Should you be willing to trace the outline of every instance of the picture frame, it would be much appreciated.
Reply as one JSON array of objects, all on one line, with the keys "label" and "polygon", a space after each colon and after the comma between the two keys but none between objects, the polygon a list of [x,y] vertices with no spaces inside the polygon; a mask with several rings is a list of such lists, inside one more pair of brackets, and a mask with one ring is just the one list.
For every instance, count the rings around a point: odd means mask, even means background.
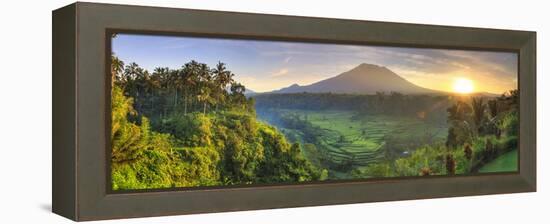
[{"label": "picture frame", "polygon": [[[77,2],[53,11],[53,70],[53,111],[52,190],[53,212],[76,221],[233,211],[403,200],[526,192],[536,192],[536,32],[381,22],[227,12]],[[519,55],[518,80],[520,93],[519,158],[519,172],[456,176],[413,177],[271,185],[258,185],[226,187],[112,192],[109,181],[110,95],[110,35],[118,32],[163,35],[210,37],[225,37],[247,39],[390,46],[514,52]]]}]

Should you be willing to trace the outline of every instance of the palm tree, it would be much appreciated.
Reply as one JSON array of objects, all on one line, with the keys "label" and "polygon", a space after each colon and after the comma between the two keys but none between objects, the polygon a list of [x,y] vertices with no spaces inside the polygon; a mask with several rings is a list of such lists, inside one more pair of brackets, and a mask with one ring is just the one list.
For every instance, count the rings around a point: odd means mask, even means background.
[{"label": "palm tree", "polygon": [[140,67],[137,71],[135,81],[135,104],[137,108],[138,111],[142,111],[141,108],[145,105],[144,101],[146,100],[148,92],[149,92],[148,85],[148,81],[149,83],[150,76],[148,71],[141,68]]},{"label": "palm tree", "polygon": [[448,128],[448,134],[446,144],[448,147],[455,146],[463,144],[465,139],[473,139],[474,134],[470,124],[472,109],[467,103],[458,100],[455,104],[447,109],[448,114],[448,123],[452,125]]},{"label": "palm tree", "polygon": [[200,63],[199,62],[198,69],[198,74],[201,81],[202,82],[205,84],[209,84],[212,80],[211,70],[210,69],[207,65],[208,64]]},{"label": "palm tree", "polygon": [[242,105],[242,109],[244,109],[245,105],[246,98],[244,95],[245,90],[246,92],[245,86],[241,84],[236,82],[232,82],[230,87],[232,100],[232,101]]},{"label": "palm tree", "polygon": [[200,92],[197,96],[197,99],[198,101],[203,103],[203,114],[206,114],[206,111],[207,103],[210,103],[211,101],[212,100],[210,95],[211,93],[209,88],[202,88],[201,87]]},{"label": "palm tree", "polygon": [[154,106],[155,102],[154,102],[157,97],[163,93],[160,92],[162,88],[161,83],[161,77],[159,74],[157,69],[155,69],[155,72],[149,76],[148,75],[147,84],[147,88],[149,93],[150,107],[151,111],[153,111],[155,107]]},{"label": "palm tree", "polygon": [[479,132],[481,128],[481,124],[484,118],[485,112],[485,105],[483,102],[483,98],[479,97],[472,97],[471,104],[472,104],[473,116],[474,123],[476,127],[476,130]]},{"label": "palm tree", "polygon": [[216,82],[219,86],[221,88],[225,90],[225,89],[229,83],[230,84],[233,80],[232,77],[235,75],[226,69],[225,64],[226,63],[218,62],[215,69],[213,69],[213,73],[217,76],[215,76]]},{"label": "palm tree", "polygon": [[213,78],[212,75],[212,71],[207,65],[203,63],[199,63],[197,68],[198,70],[198,76],[200,83],[199,89],[200,87],[199,94],[202,98],[201,100],[203,104],[203,113],[206,113],[206,108],[207,104],[215,103],[215,99],[212,97],[213,91],[215,87],[212,82]]},{"label": "palm tree", "polygon": [[138,73],[142,72],[142,70],[137,63],[133,62],[132,62],[125,67],[124,74],[124,80],[127,81],[133,80],[137,78],[138,74]]},{"label": "palm tree", "polygon": [[197,77],[196,74],[197,74],[194,70],[192,66],[188,64],[187,64],[182,67],[182,72],[181,72],[179,77],[183,86],[184,94],[183,92],[184,100],[184,114],[187,114],[188,106],[188,95],[189,89],[192,89],[196,84]]},{"label": "palm tree", "polygon": [[227,94],[227,85],[231,83],[233,81],[232,77],[235,75],[229,71],[227,71],[224,63],[220,62],[219,62],[213,70],[215,84],[217,85],[216,88],[218,92],[217,91],[216,97],[218,102],[216,105],[216,112],[218,109],[218,105],[225,102],[225,97]]},{"label": "palm tree", "polygon": [[174,98],[173,109],[175,109],[177,107],[178,103],[178,94],[179,90],[183,87],[180,78],[180,70],[170,70],[169,74],[170,86],[174,93]]},{"label": "palm tree", "polygon": [[160,115],[166,116],[167,111],[167,107],[166,103],[165,98],[169,93],[170,84],[169,75],[170,69],[166,67],[156,67],[154,71],[153,76],[154,76],[158,86],[157,94],[158,94],[163,97],[158,98],[162,101],[162,105],[158,108],[163,108],[161,109],[163,110],[158,112],[162,114]]},{"label": "palm tree", "polygon": [[489,113],[491,117],[491,119],[495,118],[498,114],[499,110],[498,105],[498,101],[496,100],[489,100],[487,104],[488,105]]},{"label": "palm tree", "polygon": [[457,101],[454,105],[448,108],[447,111],[449,113],[448,120],[451,121],[455,120],[460,121],[465,121],[470,116],[472,112],[472,108],[466,103],[462,101]]},{"label": "palm tree", "polygon": [[509,95],[507,99],[509,100],[511,105],[517,105],[519,102],[519,91],[516,89],[509,91]]},{"label": "palm tree", "polygon": [[122,80],[125,84],[125,90],[132,95],[136,94],[137,88],[136,84],[136,80],[139,75],[138,74],[142,72],[142,70],[139,66],[139,65],[134,62],[129,64],[125,67],[122,77]]},{"label": "palm tree", "polygon": [[244,95],[245,90],[246,90],[244,85],[241,84],[236,82],[233,82],[231,86],[231,90],[232,94],[237,95]]},{"label": "palm tree", "polygon": [[112,87],[115,83],[115,80],[120,81],[119,79],[119,75],[124,69],[124,62],[122,61],[117,57],[113,55],[111,57],[111,85]]}]

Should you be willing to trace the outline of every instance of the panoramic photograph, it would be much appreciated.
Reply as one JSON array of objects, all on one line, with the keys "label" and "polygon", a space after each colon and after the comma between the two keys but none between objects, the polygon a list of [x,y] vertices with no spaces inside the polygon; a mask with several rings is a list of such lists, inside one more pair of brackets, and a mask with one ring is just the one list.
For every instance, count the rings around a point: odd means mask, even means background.
[{"label": "panoramic photograph", "polygon": [[518,172],[519,103],[518,80],[518,57],[517,53],[503,52],[337,44],[130,34],[121,33],[112,36],[110,69],[111,87],[111,185],[113,190],[163,189],[187,187],[266,185],[389,178],[484,174],[485,173]]}]

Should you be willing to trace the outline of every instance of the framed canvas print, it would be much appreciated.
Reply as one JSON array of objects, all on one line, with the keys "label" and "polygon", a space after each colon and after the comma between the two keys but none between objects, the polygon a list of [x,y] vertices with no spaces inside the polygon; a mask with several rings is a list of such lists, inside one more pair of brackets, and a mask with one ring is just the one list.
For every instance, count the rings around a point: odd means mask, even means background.
[{"label": "framed canvas print", "polygon": [[536,37],[535,32],[330,19],[85,3],[75,3],[53,12],[53,212],[75,220],[88,220],[305,206],[536,191],[536,123],[535,89]]}]

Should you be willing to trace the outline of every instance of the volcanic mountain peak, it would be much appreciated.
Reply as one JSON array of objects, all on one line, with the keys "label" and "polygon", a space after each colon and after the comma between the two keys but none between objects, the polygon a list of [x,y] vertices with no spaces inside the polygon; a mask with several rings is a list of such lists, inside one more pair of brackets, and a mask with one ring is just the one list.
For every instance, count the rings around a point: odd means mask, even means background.
[{"label": "volcanic mountain peak", "polygon": [[314,83],[309,85],[301,86],[294,84],[288,87],[273,92],[276,93],[291,93],[306,92],[315,93],[328,92],[337,93],[360,94],[373,94],[377,92],[400,92],[406,94],[436,93],[437,91],[424,88],[416,85],[408,81],[395,73],[386,67],[373,64],[362,63],[354,68],[339,75]]}]

